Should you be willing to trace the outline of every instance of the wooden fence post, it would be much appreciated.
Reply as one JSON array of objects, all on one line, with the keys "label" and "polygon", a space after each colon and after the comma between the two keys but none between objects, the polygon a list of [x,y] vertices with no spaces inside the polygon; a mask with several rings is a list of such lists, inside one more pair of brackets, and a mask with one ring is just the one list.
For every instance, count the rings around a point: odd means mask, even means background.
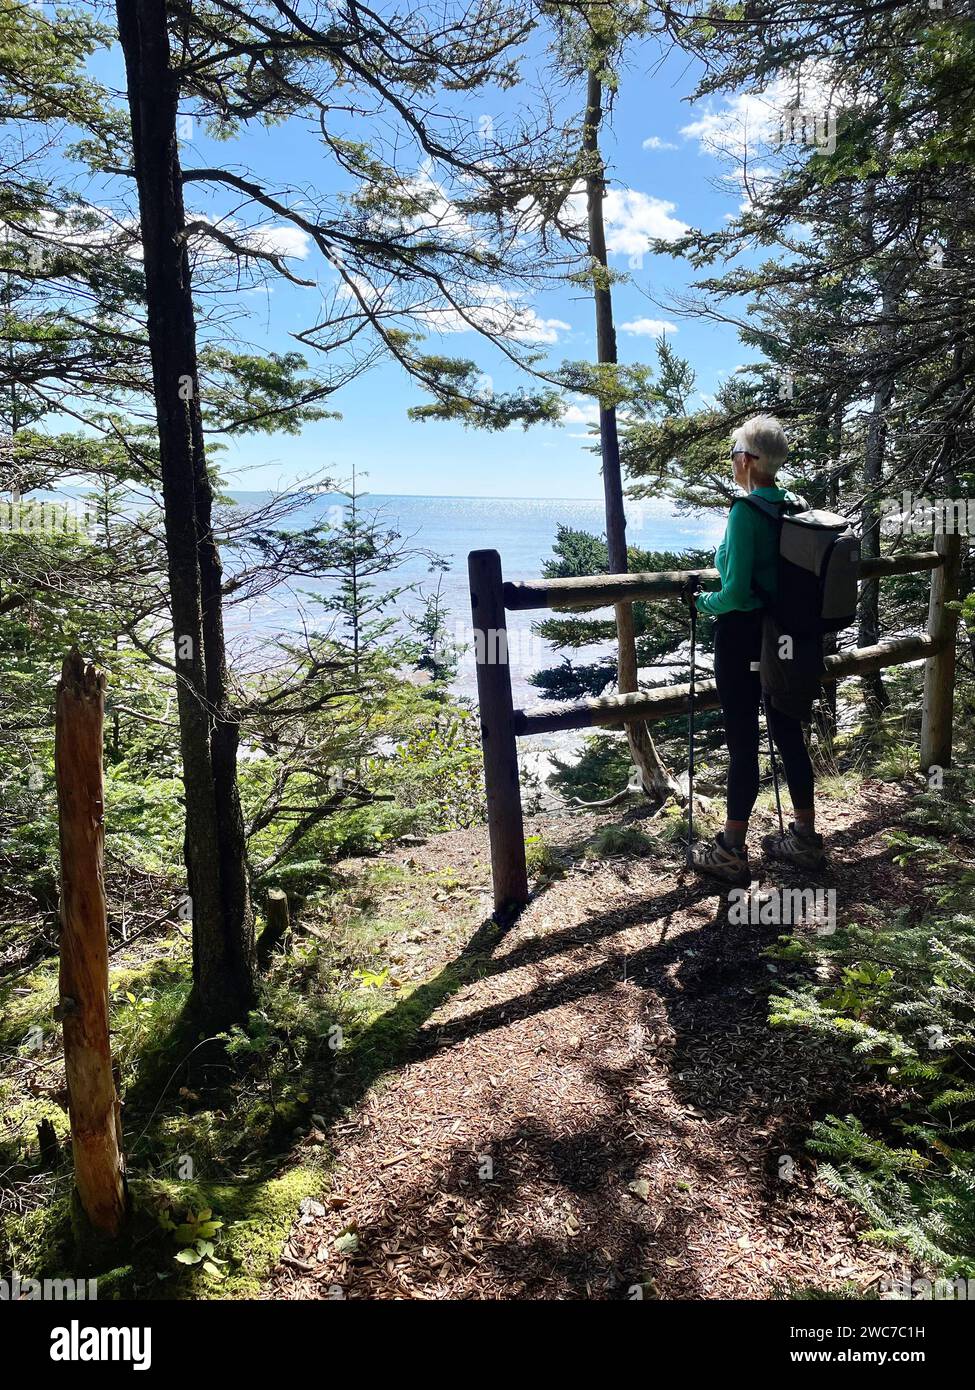
[{"label": "wooden fence post", "polygon": [[941,645],[941,650],[927,660],[925,666],[922,722],[920,746],[920,763],[922,771],[926,772],[935,767],[943,768],[950,765],[952,748],[954,686],[955,680],[957,612],[946,607],[958,598],[961,552],[961,538],[957,532],[935,536],[935,549],[943,558],[943,564],[931,573],[928,625],[928,635]]},{"label": "wooden fence post", "polygon": [[500,557],[496,550],[482,550],[469,553],[469,570],[482,747],[483,752],[495,911],[500,916],[517,910],[529,901],[521,799]]},{"label": "wooden fence post", "polygon": [[120,1105],[113,1076],[109,1037],[107,916],[103,872],[104,846],[104,803],[102,756],[105,677],[84,663],[76,648],[65,659],[57,692],[55,767],[58,799],[61,875],[59,1006],[57,1012],[62,1021],[76,1192],[75,1214],[87,1219],[77,1224],[83,1242],[90,1237],[115,1239],[120,1233],[128,1211],[121,1145]]}]

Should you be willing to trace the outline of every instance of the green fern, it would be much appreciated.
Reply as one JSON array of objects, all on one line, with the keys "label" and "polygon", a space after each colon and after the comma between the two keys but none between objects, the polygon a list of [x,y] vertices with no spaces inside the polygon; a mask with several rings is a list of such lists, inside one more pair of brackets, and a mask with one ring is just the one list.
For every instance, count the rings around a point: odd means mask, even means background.
[{"label": "green fern", "polygon": [[975,875],[958,865],[972,854],[958,851],[948,838],[975,838],[975,795],[960,795],[958,778],[951,794],[927,792],[917,798],[906,820],[927,833],[892,832],[891,843],[904,860],[922,863],[929,880],[929,912],[905,909],[891,917],[876,911],[828,936],[781,938],[766,954],[776,959],[808,965],[810,976],[771,999],[770,1023],[811,1033],[845,1050],[860,1067],[883,1071],[885,1082],[898,1090],[888,1120],[900,1143],[867,1131],[855,1116],[830,1116],[815,1126],[809,1146],[824,1159],[819,1171],[824,1183],[864,1210],[870,1222],[869,1239],[907,1251],[918,1266],[952,1276],[975,1276],[975,936]]}]

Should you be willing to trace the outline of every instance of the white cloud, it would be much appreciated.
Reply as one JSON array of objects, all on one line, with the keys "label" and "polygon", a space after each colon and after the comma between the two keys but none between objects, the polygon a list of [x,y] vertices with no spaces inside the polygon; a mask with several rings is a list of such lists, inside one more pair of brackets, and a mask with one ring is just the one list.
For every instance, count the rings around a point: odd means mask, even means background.
[{"label": "white cloud", "polygon": [[640,255],[649,251],[651,239],[673,240],[688,232],[687,224],[671,216],[676,209],[676,204],[636,190],[611,188],[607,193],[604,203],[608,251],[629,256]]},{"label": "white cloud", "polygon": [[858,104],[858,93],[845,84],[844,77],[830,60],[817,60],[803,65],[798,74],[783,75],[771,81],[763,92],[745,92],[723,97],[723,105],[716,109],[711,101],[706,102],[697,118],[681,128],[680,133],[685,139],[697,139],[701,153],[731,156],[740,159],[779,144],[785,113],[798,110],[820,117]]},{"label": "white cloud", "polygon": [[[306,260],[311,253],[312,241],[310,235],[298,227],[285,223],[248,228],[231,218],[214,218],[203,213],[191,212],[186,215],[188,223],[204,223],[223,233],[243,248],[284,259]],[[188,237],[188,245],[205,258],[218,261],[232,259],[233,252],[201,228],[195,228]]]},{"label": "white cloud", "polygon": [[[123,245],[125,256],[140,261],[143,254],[138,220],[131,218],[118,220],[109,212],[99,208],[79,209],[62,218],[46,211],[35,222],[36,236],[32,239],[25,234],[25,244],[40,254],[62,248],[83,249],[89,247],[106,251]],[[231,217],[215,217],[189,209],[186,214],[186,222],[192,229],[186,241],[196,254],[206,260],[219,262],[233,259],[233,251],[207,232],[204,227],[213,227],[244,248],[289,259],[307,260],[312,248],[312,238],[304,231],[286,223],[264,225],[248,228]],[[99,224],[89,225],[91,213],[98,213],[103,219]],[[79,222],[74,212],[86,214]]]},{"label": "white cloud", "polygon": [[[740,186],[745,195],[739,205],[739,212],[744,213],[752,209],[774,187],[776,175],[774,168],[761,164],[754,164],[748,167],[742,164],[723,177],[725,182]],[[728,214],[728,218],[733,218],[735,214]]]},{"label": "white cloud", "polygon": [[677,145],[668,141],[663,140],[658,136],[650,136],[641,143],[644,150],[673,150],[677,149]]},{"label": "white cloud", "polygon": [[621,331],[637,336],[659,337],[661,333],[674,333],[678,332],[677,326],[670,322],[665,320],[643,317],[620,324]]},{"label": "white cloud", "polygon": [[681,128],[680,134],[687,139],[697,140],[701,152],[712,155],[732,155],[740,159],[758,147],[768,146],[777,130],[784,103],[773,89],[767,94],[740,93],[725,98],[723,108],[716,111],[709,102],[699,117]]},{"label": "white cloud", "polygon": [[598,426],[599,420],[599,407],[597,403],[587,401],[583,398],[579,398],[567,406],[561,418],[562,424],[570,424]]},{"label": "white cloud", "polygon": [[571,325],[558,319],[542,319],[532,308],[521,310],[521,322],[512,335],[523,341],[553,344],[559,341],[558,333],[571,331]]},{"label": "white cloud", "polygon": [[238,232],[233,233],[245,246],[284,258],[304,260],[310,255],[312,244],[310,235],[298,227],[284,224],[253,229],[244,233]]},{"label": "white cloud", "polygon": [[[543,318],[529,305],[520,302],[517,295],[500,285],[486,286],[480,293],[480,300],[457,307],[448,304],[427,306],[422,303],[405,304],[398,310],[394,300],[385,298],[385,292],[373,286],[364,277],[353,277],[356,287],[367,305],[389,317],[395,317],[399,313],[424,325],[431,331],[444,336],[484,330],[496,337],[524,343],[551,344],[558,342],[560,332],[571,332],[571,325],[557,318]],[[351,299],[355,297],[350,286],[344,283],[335,290],[338,298]]]},{"label": "white cloud", "polygon": [[[597,430],[599,425],[600,411],[598,402],[576,395],[566,406],[559,420],[562,425],[586,426],[592,431]],[[591,440],[592,434],[570,433],[569,438]],[[617,415],[619,420],[626,420],[630,416],[625,409],[617,408]]]},{"label": "white cloud", "polygon": [[472,254],[487,245],[480,231],[452,200],[446,187],[435,178],[433,160],[426,159],[415,173],[402,179],[394,190],[400,197],[414,199],[414,209],[402,211],[394,218],[383,213],[376,216],[376,229],[398,235],[441,233],[446,238],[468,246]]},{"label": "white cloud", "polygon": [[[603,207],[607,238],[607,251],[628,256],[642,255],[650,251],[650,239],[673,240],[688,232],[688,225],[671,215],[677,210],[675,203],[629,188],[610,188],[605,197]],[[584,184],[580,182],[574,186],[563,205],[562,214],[564,222],[580,235],[584,235],[586,224],[586,193]]]},{"label": "white cloud", "polygon": [[415,310],[413,314],[433,330],[444,335],[482,330],[503,338],[526,343],[553,344],[559,341],[559,332],[569,332],[572,326],[557,318],[543,318],[530,306],[518,303],[516,297],[500,286],[491,286],[484,291],[480,302],[463,306],[463,313],[452,307]]}]

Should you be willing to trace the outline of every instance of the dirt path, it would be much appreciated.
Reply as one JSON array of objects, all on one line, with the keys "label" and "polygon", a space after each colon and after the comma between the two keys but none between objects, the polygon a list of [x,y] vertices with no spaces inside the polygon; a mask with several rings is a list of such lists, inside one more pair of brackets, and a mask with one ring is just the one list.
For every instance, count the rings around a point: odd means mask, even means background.
[{"label": "dirt path", "polygon": [[[807,1285],[826,1290],[850,1282],[864,1290],[895,1262],[859,1237],[860,1222],[844,1204],[817,1185],[805,1138],[812,1118],[878,1103],[878,1095],[856,1090],[847,1062],[820,1042],[767,1027],[768,998],[784,969],[761,954],[779,933],[776,927],[728,925],[725,899],[682,869],[675,847],[658,858],[575,863],[566,876],[545,888],[485,959],[482,973],[430,1015],[408,1063],[377,1084],[330,1137],[337,1154],[329,1192],[301,1211],[267,1291],[276,1298],[562,1299],[644,1297],[675,1299],[765,1298]],[[831,869],[819,882],[838,889],[839,915],[855,915],[858,903],[904,900],[912,886],[892,864],[881,836],[896,818],[900,793],[880,783],[865,786],[862,801],[835,805],[824,818],[833,848]],[[457,863],[462,841],[444,837],[413,853]],[[483,849],[475,842],[469,856],[485,875]],[[790,883],[789,877],[765,873],[762,881]],[[565,838],[578,833],[578,821],[567,820]]]}]

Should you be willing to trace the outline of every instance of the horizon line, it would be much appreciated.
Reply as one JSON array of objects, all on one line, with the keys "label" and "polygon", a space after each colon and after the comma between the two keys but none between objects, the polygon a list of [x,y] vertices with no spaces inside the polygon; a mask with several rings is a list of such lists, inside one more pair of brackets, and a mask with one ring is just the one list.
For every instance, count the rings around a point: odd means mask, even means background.
[{"label": "horizon line", "polygon": [[[403,492],[394,493],[368,492],[357,493],[357,499],[372,497],[402,498],[407,497],[428,500],[492,500],[583,502],[605,503],[603,497],[524,496],[501,494],[419,494]],[[262,495],[268,493],[277,494],[277,490],[272,488],[256,489],[238,489],[231,486],[226,486],[222,489],[232,495]],[[320,497],[350,496],[341,490],[319,492]]]}]

